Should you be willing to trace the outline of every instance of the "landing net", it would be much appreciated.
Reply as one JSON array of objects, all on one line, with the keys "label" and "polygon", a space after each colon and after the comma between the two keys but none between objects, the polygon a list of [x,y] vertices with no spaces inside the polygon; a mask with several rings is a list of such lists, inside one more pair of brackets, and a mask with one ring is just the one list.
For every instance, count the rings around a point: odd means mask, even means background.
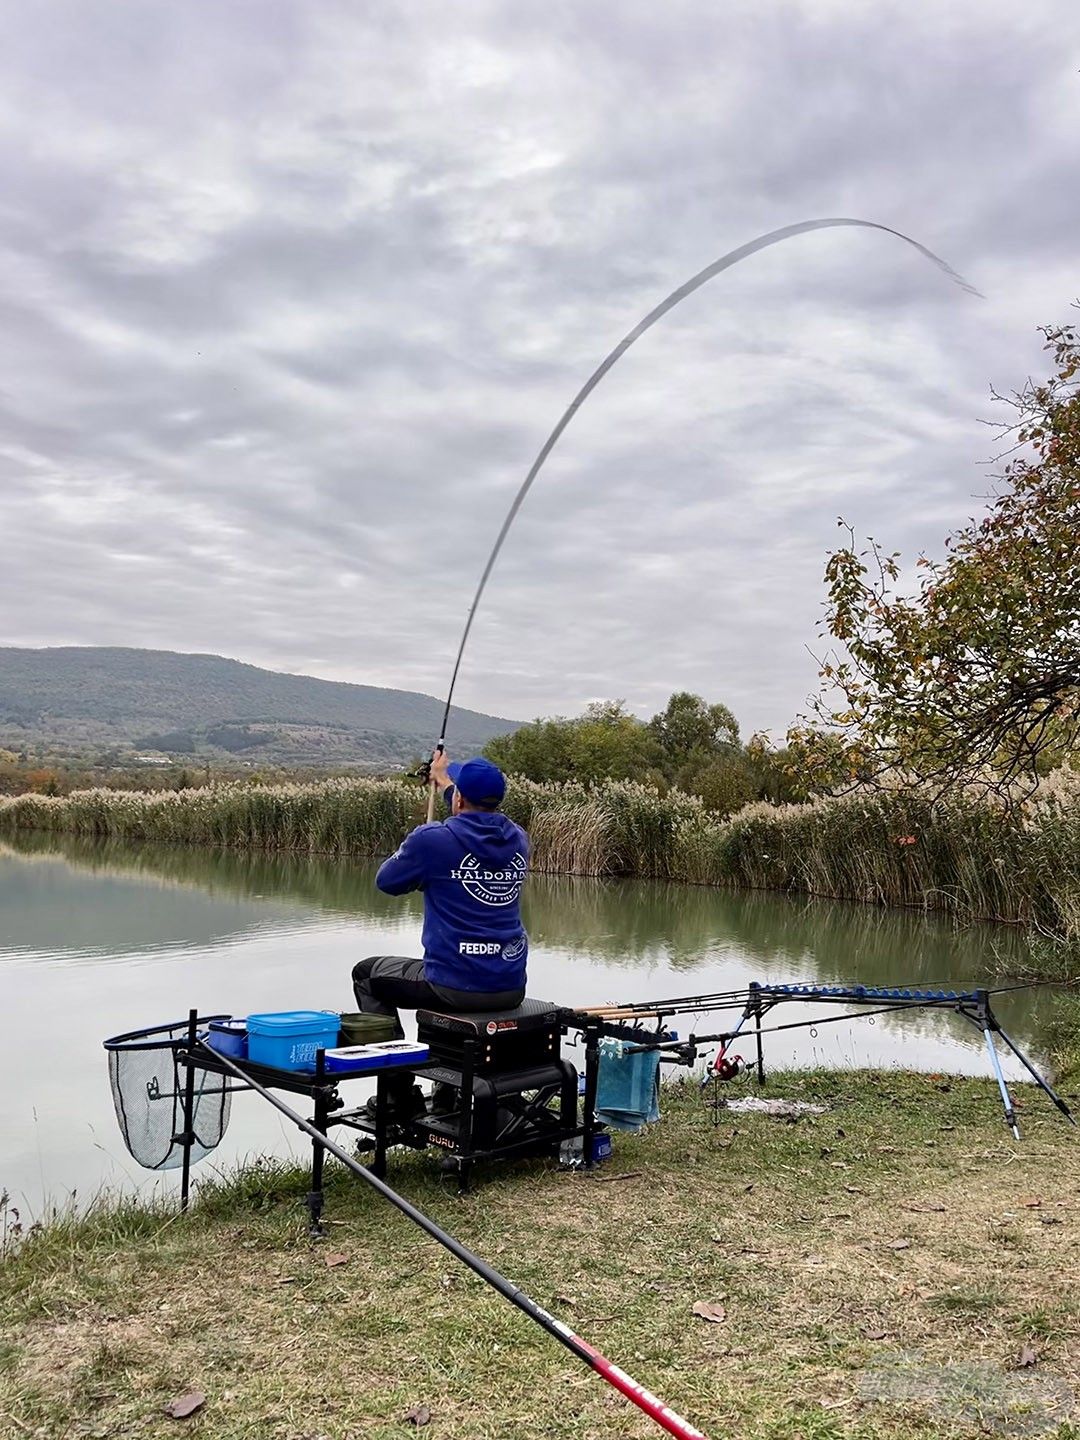
[{"label": "landing net", "polygon": [[[178,1063],[177,1052],[187,1041],[189,1024],[186,1020],[120,1035],[105,1042],[115,1112],[128,1151],[141,1166],[152,1171],[181,1168],[184,1157],[184,1091],[187,1073]],[[219,1076],[200,1071],[195,1079],[192,1113],[191,1162],[201,1159],[213,1151],[224,1136],[230,1117],[232,1095]]]}]

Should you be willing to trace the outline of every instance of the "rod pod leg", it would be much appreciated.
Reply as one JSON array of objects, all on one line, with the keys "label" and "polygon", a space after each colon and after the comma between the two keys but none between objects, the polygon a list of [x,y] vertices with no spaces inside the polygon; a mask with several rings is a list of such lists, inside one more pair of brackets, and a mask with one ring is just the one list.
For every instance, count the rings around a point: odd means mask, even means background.
[{"label": "rod pod leg", "polygon": [[1072,1125],[1076,1126],[1077,1122],[1069,1106],[1055,1091],[1005,1031],[999,1027],[997,1033],[1025,1067],[1032,1076],[1034,1081],[1047,1095],[1059,1110]]},{"label": "rod pod leg", "polygon": [[760,1001],[755,1000],[754,1007],[755,1038],[756,1046],[756,1075],[758,1087],[763,1086],[765,1082],[765,1076],[763,1052],[763,1043],[761,1029],[761,1016]]},{"label": "rod pod leg", "polygon": [[1012,1100],[1004,1078],[999,1059],[994,1043],[991,1029],[987,1025],[983,1031],[992,1066],[998,1085],[1003,1105],[1006,1122],[1011,1128],[1015,1139],[1020,1140],[1020,1135]]}]

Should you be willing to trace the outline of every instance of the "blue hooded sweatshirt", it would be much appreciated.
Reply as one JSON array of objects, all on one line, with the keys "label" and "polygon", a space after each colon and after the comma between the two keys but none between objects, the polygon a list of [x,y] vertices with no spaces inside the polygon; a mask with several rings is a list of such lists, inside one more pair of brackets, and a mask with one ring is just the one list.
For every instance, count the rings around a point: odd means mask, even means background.
[{"label": "blue hooded sweatshirt", "polygon": [[398,850],[381,865],[375,881],[379,889],[394,896],[418,889],[424,892],[423,942],[426,980],[443,988],[478,993],[492,993],[525,988],[528,941],[520,915],[520,894],[528,865],[529,843],[525,832],[502,813],[469,810],[443,821],[420,825],[407,836]]}]

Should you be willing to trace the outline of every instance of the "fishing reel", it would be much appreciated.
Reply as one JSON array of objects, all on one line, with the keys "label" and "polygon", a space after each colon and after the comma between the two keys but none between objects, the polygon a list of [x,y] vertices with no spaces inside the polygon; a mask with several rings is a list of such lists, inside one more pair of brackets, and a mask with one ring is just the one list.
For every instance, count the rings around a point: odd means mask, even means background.
[{"label": "fishing reel", "polygon": [[424,785],[430,784],[431,774],[431,761],[425,761],[420,763],[417,767],[404,773],[405,778],[417,780]]},{"label": "fishing reel", "polygon": [[745,1072],[748,1066],[741,1055],[728,1055],[722,1046],[712,1062],[706,1068],[700,1083],[702,1099],[706,1108],[712,1112],[713,1126],[720,1126],[720,1112],[726,1108],[727,1102],[721,1092],[722,1086]]},{"label": "fishing reel", "polygon": [[721,1052],[717,1056],[711,1068],[711,1076],[718,1081],[729,1081],[744,1073],[747,1067],[744,1059],[740,1054],[728,1057]]},{"label": "fishing reel", "polygon": [[741,1055],[728,1055],[726,1046],[722,1046],[711,1063],[706,1068],[700,1083],[703,1091],[710,1083],[729,1081],[744,1073],[747,1067],[745,1060]]}]

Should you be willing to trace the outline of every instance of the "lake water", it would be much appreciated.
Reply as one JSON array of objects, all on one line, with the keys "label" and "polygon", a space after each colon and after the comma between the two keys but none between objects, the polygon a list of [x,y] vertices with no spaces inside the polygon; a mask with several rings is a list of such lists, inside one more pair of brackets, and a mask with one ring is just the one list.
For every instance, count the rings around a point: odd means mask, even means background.
[{"label": "lake water", "polygon": [[[418,895],[393,900],[375,890],[373,864],[289,856],[143,847],[26,837],[0,845],[0,1187],[31,1213],[74,1196],[80,1204],[102,1185],[146,1188],[176,1182],[141,1171],[123,1148],[113,1112],[102,1039],[126,1030],[182,1018],[193,1005],[206,1014],[301,1008],[352,1009],[350,966],[366,954],[417,953],[421,908]],[[531,936],[530,994],[565,1004],[596,1004],[734,989],[751,981],[895,984],[975,982],[993,957],[1019,957],[1022,941],[1009,930],[955,931],[944,923],[894,911],[654,883],[532,877],[527,886],[526,917]],[[952,1017],[919,1012],[774,1035],[765,1052],[771,1069],[806,1063],[851,1067],[901,1065],[945,1072],[987,1073],[978,1032]],[[254,1096],[237,1096],[227,1139],[195,1175],[259,1152],[302,1153],[300,1137]],[[1021,1043],[1038,1044],[1037,991],[1000,997],[999,1018]],[[704,1029],[722,1030],[730,1021],[713,1015]],[[793,1007],[780,1018],[800,1019],[809,1012]]]}]

